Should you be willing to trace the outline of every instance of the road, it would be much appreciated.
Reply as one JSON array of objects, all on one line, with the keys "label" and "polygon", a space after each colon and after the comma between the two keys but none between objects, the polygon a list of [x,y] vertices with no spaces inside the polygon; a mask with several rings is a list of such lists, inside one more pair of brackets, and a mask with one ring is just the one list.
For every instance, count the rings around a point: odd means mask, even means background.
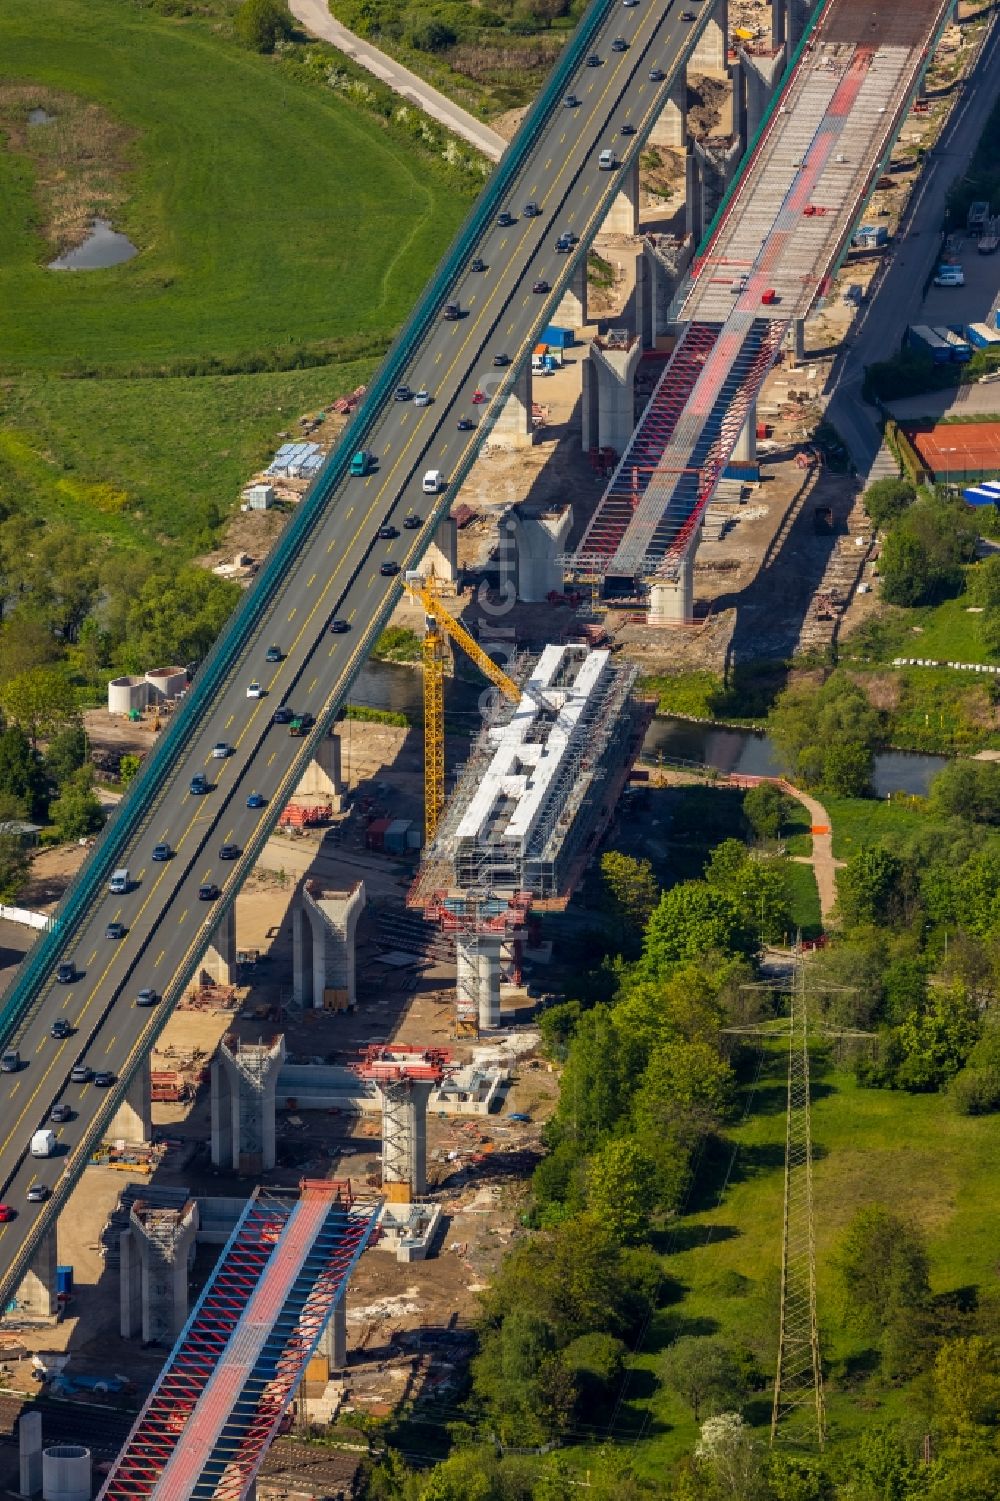
[{"label": "road", "polygon": [[[401,591],[400,574],[420,557],[505,395],[501,380],[526,362],[572,271],[573,258],[555,250],[556,230],[572,229],[586,245],[605,217],[619,175],[598,170],[599,151],[614,146],[627,164],[640,149],[700,28],[684,21],[678,4],[644,3],[630,9],[611,2],[593,11],[595,67],[568,51],[556,69],[557,94],[548,115],[525,122],[533,146],[522,161],[515,145],[493,183],[510,182],[511,226],[501,227],[492,211],[465,247],[481,257],[486,269],[475,273],[464,252],[456,271],[432,284],[436,299],[460,302],[464,315],[452,322],[437,316],[388,356],[393,377],[432,394],[430,405],[377,397],[380,378],[355,422],[354,433],[375,412],[365,445],[375,457],[375,472],[351,479],[334,457],[317,480],[318,507],[307,504],[289,525],[296,552],[279,545],[244,601],[216,657],[203,665],[188,701],[167,733],[165,754],[144,769],[79,879],[87,902],[75,928],[76,897],[63,901],[55,928],[26,963],[6,1004],[25,1007],[4,1045],[20,1049],[20,1070],[0,1075],[0,1195],[15,1217],[0,1225],[0,1296],[11,1297],[116,1106],[209,943],[220,913],[215,901],[199,899],[199,886],[216,882],[228,907],[301,776],[313,748],[272,717],[278,705],[311,712],[323,728],[342,701]],[[122,839],[131,885],[125,896],[90,894],[94,871],[104,876],[114,839]],[[57,1155],[49,1159],[27,1156],[31,1138],[58,1101],[71,1115],[57,1126]],[[76,1062],[113,1074],[111,1087],[68,1080]],[[441,496],[424,496],[421,476],[435,468],[453,483]],[[147,986],[168,997],[168,1002],[140,1008],[134,998]],[[74,962],[72,983],[56,983],[55,959]],[[46,1204],[27,1201],[33,1184],[53,1190]],[[190,787],[193,773],[205,774],[210,790],[197,796]],[[561,102],[567,81],[581,102],[570,109]],[[153,861],[153,849],[161,841],[170,845],[170,859]],[[72,1027],[67,1039],[50,1035],[55,1019]],[[126,926],[124,940],[105,936],[112,922]],[[493,392],[487,407],[473,402],[478,388]],[[304,518],[312,524],[300,544],[296,523]],[[224,843],[240,852],[235,860],[220,859]],[[249,697],[250,683],[259,681],[265,697]],[[265,661],[270,645],[280,649],[281,661]],[[541,209],[533,218],[522,212],[530,200]],[[259,794],[263,808],[247,807],[250,794]],[[629,44],[619,52],[610,45],[619,35]],[[496,355],[508,357],[508,369],[496,368]],[[627,117],[637,134],[620,135]],[[544,277],[552,292],[532,290]],[[460,431],[460,417],[480,426]],[[650,81],[654,64],[665,77]]]},{"label": "road", "polygon": [[290,11],[312,34],[332,44],[402,97],[419,106],[423,111],[474,146],[495,163],[499,160],[507,146],[507,140],[441,93],[430,84],[372,45],[354,34],[332,16],[325,0],[289,0]]},{"label": "road", "polygon": [[995,100],[995,91],[987,85],[987,76],[1000,55],[1000,27],[994,12],[988,21],[989,31],[975,67],[933,150],[926,155],[923,170],[900,228],[896,246],[876,292],[853,325],[845,351],[835,365],[826,416],[846,444],[859,477],[868,478],[883,442],[877,411],[860,398],[866,367],[898,348],[907,326],[918,319],[926,283],[940,250],[946,196],[952,182],[973,154]]}]

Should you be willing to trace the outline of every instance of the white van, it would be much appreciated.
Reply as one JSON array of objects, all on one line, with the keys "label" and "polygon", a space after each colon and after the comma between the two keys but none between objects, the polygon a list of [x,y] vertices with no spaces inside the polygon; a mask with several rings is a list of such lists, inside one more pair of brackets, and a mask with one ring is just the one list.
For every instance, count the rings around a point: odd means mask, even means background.
[{"label": "white van", "polygon": [[55,1153],[57,1141],[55,1133],[49,1128],[37,1130],[31,1139],[30,1152],[33,1157],[50,1157]]},{"label": "white van", "polygon": [[116,895],[123,895],[128,893],[130,886],[129,872],[127,868],[120,868],[113,872],[108,885],[109,893]]},{"label": "white van", "polygon": [[422,486],[423,493],[433,495],[439,493],[443,487],[443,480],[441,471],[433,469],[427,471],[423,477]]},{"label": "white van", "polygon": [[606,171],[614,170],[620,165],[614,151],[610,149],[606,149],[601,152],[599,158],[599,170]]}]

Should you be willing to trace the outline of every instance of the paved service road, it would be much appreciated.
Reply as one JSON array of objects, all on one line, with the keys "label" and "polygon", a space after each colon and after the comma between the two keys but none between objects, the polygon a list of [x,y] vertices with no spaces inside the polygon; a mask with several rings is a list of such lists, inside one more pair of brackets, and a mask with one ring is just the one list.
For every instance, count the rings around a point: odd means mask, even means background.
[{"label": "paved service road", "polygon": [[[159,787],[141,804],[142,776],[117,818],[131,805],[143,814],[121,864],[130,868],[131,891],[92,902],[62,957],[78,967],[72,984],[46,978],[15,1034],[23,1065],[17,1073],[0,1073],[0,1196],[17,1214],[0,1228],[0,1295],[11,1296],[58,1205],[27,1203],[28,1186],[43,1183],[63,1199],[110,1115],[117,1091],[67,1080],[77,1060],[125,1079],[134,1073],[165,1019],[165,1006],[137,1007],[138,990],[149,986],[174,998],[210,940],[215,902],[198,898],[200,883],[218,883],[229,902],[251,866],[252,856],[222,861],[223,843],[245,849],[270,829],[304,771],[303,743],[272,717],[281,704],[312,712],[321,722],[339,705],[401,589],[400,576],[383,576],[382,566],[406,569],[429,543],[441,501],[422,494],[422,476],[432,468],[453,476],[479,445],[481,433],[458,430],[459,419],[482,420],[473,392],[506,373],[493,365],[496,354],[508,355],[514,369],[525,363],[558,298],[531,290],[541,277],[556,285],[571,258],[555,252],[556,231],[572,228],[586,243],[607,211],[616,176],[598,170],[598,152],[614,147],[626,158],[638,151],[698,30],[682,20],[677,1],[641,0],[639,7],[610,6],[595,48],[599,66],[580,66],[572,85],[581,102],[573,109],[558,103],[542,126],[509,199],[512,226],[489,223],[475,249],[487,269],[460,269],[446,295],[460,301],[464,316],[454,321],[438,319],[406,355],[405,380],[432,393],[432,403],[418,408],[411,400],[386,400],[366,443],[377,463],[373,473],[332,484],[318,519],[275,589],[260,623],[241,640],[237,663],[189,733]],[[27,1156],[31,1136],[59,1101],[72,1115],[57,1127],[59,1154],[47,1160]],[[195,772],[205,773],[211,790],[195,796],[189,786]],[[49,1035],[56,1018],[72,1025],[70,1038]],[[173,858],[155,863],[153,848],[168,841]],[[121,941],[105,936],[111,921],[128,928]],[[638,134],[622,138],[617,127],[629,118]],[[250,699],[246,689],[256,679],[267,695]],[[267,664],[267,646],[280,647],[282,661]],[[224,741],[232,753],[215,760],[212,746]],[[247,808],[254,791],[266,800],[264,809]],[[619,34],[630,43],[624,52],[610,50]],[[537,218],[523,213],[530,200],[541,207]],[[654,84],[648,76],[654,65],[666,75]],[[388,524],[398,535],[376,536]],[[333,634],[334,618],[348,628]]]},{"label": "paved service road", "polygon": [[295,17],[314,35],[331,43],[393,90],[474,146],[494,162],[499,160],[508,143],[503,137],[441,93],[430,84],[386,54],[354,34],[332,16],[325,0],[289,0],[289,7]]}]

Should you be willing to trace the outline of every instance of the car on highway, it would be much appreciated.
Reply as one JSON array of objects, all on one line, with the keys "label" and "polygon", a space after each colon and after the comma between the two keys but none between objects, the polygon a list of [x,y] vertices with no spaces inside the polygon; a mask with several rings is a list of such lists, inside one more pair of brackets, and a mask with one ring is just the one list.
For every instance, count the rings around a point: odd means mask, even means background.
[{"label": "car on highway", "polygon": [[216,883],[212,882],[206,882],[199,885],[198,895],[199,901],[214,901],[220,896],[220,889]]},{"label": "car on highway", "polygon": [[71,1070],[70,1075],[70,1081],[74,1083],[89,1083],[93,1075],[93,1070],[85,1063],[80,1062],[74,1065]]},{"label": "car on highway", "polygon": [[552,290],[548,280],[540,279],[533,284],[532,290],[534,294],[547,294]]},{"label": "car on highway", "polygon": [[56,978],[57,982],[61,984],[73,984],[77,977],[77,973],[75,963],[69,961],[60,964],[57,969]]},{"label": "car on highway", "polygon": [[579,107],[580,101],[578,97],[574,94],[570,93],[564,97],[564,107],[571,108]]},{"label": "car on highway", "polygon": [[93,1082],[95,1086],[105,1088],[113,1086],[116,1081],[116,1076],[114,1072],[110,1070],[98,1070],[94,1075]]},{"label": "car on highway", "polygon": [[530,201],[526,204],[523,215],[527,218],[531,218],[540,216],[541,212],[539,205],[535,201]]},{"label": "car on highway", "polygon": [[623,0],[623,4],[624,8],[634,8],[638,6],[640,0]]},{"label": "car on highway", "polygon": [[425,388],[421,388],[416,393],[413,400],[416,407],[426,407],[430,405],[433,399],[430,394]]},{"label": "car on highway", "polygon": [[486,271],[486,265],[482,258],[477,256],[472,261],[470,265],[470,271],[474,273],[481,273]]},{"label": "car on highway", "polygon": [[47,1185],[40,1183],[34,1183],[29,1186],[26,1195],[26,1201],[30,1203],[40,1203],[45,1201],[49,1196],[50,1191]]},{"label": "car on highway", "polygon": [[398,562],[392,561],[382,562],[380,569],[380,574],[385,577],[390,577],[396,575],[400,570],[400,566]]},{"label": "car on highway", "polygon": [[68,1105],[58,1103],[52,1107],[49,1113],[49,1122],[56,1124],[61,1124],[69,1121],[72,1117],[73,1112]]},{"label": "car on highway", "polygon": [[624,38],[619,36],[614,39],[611,45],[611,50],[616,53],[623,53],[628,50],[628,43]]},{"label": "car on highway", "polygon": [[412,390],[407,384],[401,384],[394,390],[394,400],[399,401],[408,401],[412,399]]},{"label": "car on highway", "polygon": [[163,841],[156,844],[153,849],[151,858],[155,862],[164,862],[170,860],[173,852],[169,843]]},{"label": "car on highway", "polygon": [[573,247],[572,242],[564,236],[560,236],[557,240],[555,246],[556,253],[563,254],[569,253]]},{"label": "car on highway", "polygon": [[111,941],[120,941],[126,936],[127,932],[126,926],[117,920],[107,924],[105,931],[105,939]]},{"label": "car on highway", "polygon": [[4,1203],[0,1203],[0,1223],[6,1223],[11,1221],[15,1218],[16,1212],[14,1208]]},{"label": "car on highway", "polygon": [[459,321],[462,317],[462,312],[460,304],[456,302],[449,302],[445,304],[442,315],[444,321]]},{"label": "car on highway", "polygon": [[515,223],[515,219],[510,212],[505,210],[498,215],[497,222],[498,227],[505,228],[511,227]]},{"label": "car on highway", "polygon": [[209,784],[203,773],[196,773],[192,778],[190,782],[190,793],[193,795],[200,795],[209,792]]},{"label": "car on highway", "polygon": [[9,1049],[0,1056],[0,1072],[5,1072],[10,1073],[19,1071],[21,1067],[21,1059],[18,1049]]},{"label": "car on highway", "polygon": [[355,477],[364,477],[371,473],[375,464],[374,456],[371,452],[361,449],[353,455],[350,466],[350,476]]},{"label": "car on highway", "polygon": [[239,856],[241,852],[239,846],[234,843],[226,842],[220,847],[219,854],[219,860],[226,862],[236,860]]},{"label": "car on highway", "polygon": [[689,10],[686,10],[681,13],[680,19],[684,22],[693,22],[696,18],[695,13]]},{"label": "car on highway", "polygon": [[579,240],[579,236],[571,229],[565,229],[560,233],[560,238],[565,240],[571,245],[575,245]]},{"label": "car on highway", "polygon": [[419,529],[422,523],[422,518],[417,514],[411,511],[403,518],[403,525],[404,529],[413,530]]},{"label": "car on highway", "polygon": [[310,712],[302,712],[291,719],[289,723],[289,733],[291,737],[296,738],[302,737],[315,723],[315,717]]},{"label": "car on highway", "polygon": [[636,126],[630,122],[626,122],[622,124],[620,132],[624,136],[634,136],[636,133]]},{"label": "car on highway", "polygon": [[586,67],[593,68],[601,66],[601,58],[596,54],[590,54],[586,59]]},{"label": "car on highway", "polygon": [[605,171],[614,170],[620,165],[619,161],[614,151],[610,149],[606,149],[601,151],[598,162],[599,170]]},{"label": "car on highway", "polygon": [[436,469],[431,469],[425,472],[422,481],[422,490],[424,494],[434,495],[440,492],[444,487],[443,477],[441,471]]},{"label": "car on highway", "polygon": [[493,366],[499,368],[504,368],[510,364],[510,359],[508,355],[504,353],[498,353],[493,358]]},{"label": "car on highway", "polygon": [[457,425],[459,431],[471,431],[475,429],[477,424],[470,418],[466,416],[459,417]]},{"label": "car on highway", "polygon": [[379,528],[377,535],[378,539],[383,540],[393,540],[399,536],[399,531],[394,525],[386,524]]},{"label": "car on highway", "polygon": [[213,747],[211,753],[212,759],[226,759],[231,755],[233,749],[230,743],[226,741],[219,741]]},{"label": "car on highway", "polygon": [[292,709],[286,706],[281,706],[275,710],[272,718],[272,722],[278,725],[282,725],[290,723],[294,717]]},{"label": "car on highway", "polygon": [[283,654],[280,648],[275,645],[271,645],[267,648],[265,659],[267,663],[280,663],[283,659]]},{"label": "car on highway", "polygon": [[471,398],[472,403],[475,405],[483,404],[486,400],[485,394],[481,389],[477,388],[474,392]]},{"label": "car on highway", "polygon": [[248,809],[259,809],[266,806],[267,800],[263,795],[256,791],[253,791],[248,795],[246,805]]},{"label": "car on highway", "polygon": [[259,681],[254,680],[247,686],[246,695],[248,699],[260,699],[263,695],[263,690]]},{"label": "car on highway", "polygon": [[72,1029],[68,1021],[63,1018],[56,1018],[52,1023],[50,1029],[50,1037],[55,1040],[62,1040],[69,1037],[72,1033]]},{"label": "car on highway", "polygon": [[649,80],[652,82],[662,82],[665,77],[664,71],[656,66],[649,71]]},{"label": "car on highway", "polygon": [[348,621],[342,618],[337,617],[332,620],[330,626],[330,632],[333,634],[344,634],[350,631],[350,625]]},{"label": "car on highway", "polygon": [[158,1002],[160,997],[157,991],[150,987],[144,987],[137,994],[135,1003],[137,1007],[141,1008],[155,1006]]}]

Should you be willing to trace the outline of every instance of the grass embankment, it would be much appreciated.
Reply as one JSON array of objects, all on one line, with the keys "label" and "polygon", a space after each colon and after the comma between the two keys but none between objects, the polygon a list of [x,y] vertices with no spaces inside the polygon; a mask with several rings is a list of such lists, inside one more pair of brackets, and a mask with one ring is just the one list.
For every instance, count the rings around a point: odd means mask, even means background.
[{"label": "grass embankment", "polygon": [[[0,430],[13,435],[0,453],[0,484],[29,490],[43,513],[122,541],[172,541],[186,554],[197,552],[282,428],[366,378],[426,283],[429,273],[468,206],[468,182],[457,183],[442,154],[323,82],[324,70],[245,52],[231,39],[227,12],[175,19],[113,0],[9,0],[0,13],[0,375]],[[101,211],[139,247],[133,261],[99,271],[55,272],[46,263]],[[56,116],[53,123],[27,127],[27,110],[40,103]]]},{"label": "grass embankment", "polygon": [[[877,1420],[902,1419],[924,1409],[920,1378],[906,1384],[856,1383],[869,1369],[863,1344],[843,1331],[832,1261],[838,1240],[856,1209],[877,1200],[921,1226],[928,1238],[934,1294],[977,1288],[981,1297],[995,1297],[995,1233],[981,1206],[994,1203],[1000,1190],[1000,1168],[992,1145],[996,1130],[988,1117],[960,1117],[942,1097],[860,1089],[850,1072],[824,1067],[817,1056],[813,1066],[813,1124],[818,1294],[831,1448]],[[676,1297],[658,1311],[615,1422],[615,1436],[623,1441],[642,1431],[635,1453],[643,1471],[651,1475],[692,1448],[698,1435],[689,1410],[665,1388],[655,1389],[652,1379],[668,1343],[680,1333],[715,1332],[753,1350],[764,1374],[772,1375],[776,1347],[785,1121],[785,1050],[777,1043],[766,1048],[759,1080],[750,1067],[738,1108],[746,1117],[702,1164],[691,1207],[668,1236],[664,1271],[676,1286]],[[750,1405],[749,1415],[765,1438],[770,1415],[769,1393]]]}]

